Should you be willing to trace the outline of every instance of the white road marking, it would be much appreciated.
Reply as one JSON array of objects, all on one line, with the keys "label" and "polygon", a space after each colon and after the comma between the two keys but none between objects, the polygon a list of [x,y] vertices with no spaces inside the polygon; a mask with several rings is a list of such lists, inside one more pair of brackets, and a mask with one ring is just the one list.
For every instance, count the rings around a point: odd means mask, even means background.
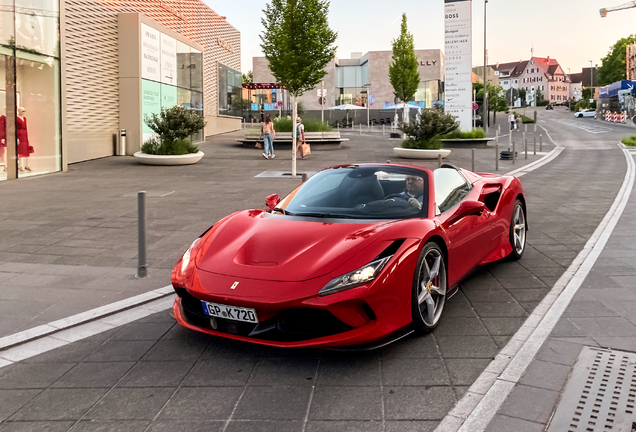
[{"label": "white road marking", "polygon": [[542,346],[592,268],[608,241],[626,206],[633,188],[635,175],[635,163],[629,151],[622,149],[628,166],[622,186],[612,206],[583,249],[547,295],[500,353],[495,358],[462,398],[436,428],[434,432],[481,432],[485,430]]},{"label": "white road marking", "polygon": [[607,127],[589,123],[582,119],[576,119],[578,120],[570,119],[550,119],[553,121],[573,127],[578,128],[592,134],[598,134],[610,132],[612,129]]},{"label": "white road marking", "polygon": [[0,358],[4,357],[5,351],[4,350],[60,332],[90,322],[100,319],[109,320],[113,314],[118,314],[129,309],[138,307],[150,302],[154,302],[167,296],[174,292],[172,286],[168,286],[157,289],[132,297],[100,307],[56,321],[17,333],[0,338]]}]

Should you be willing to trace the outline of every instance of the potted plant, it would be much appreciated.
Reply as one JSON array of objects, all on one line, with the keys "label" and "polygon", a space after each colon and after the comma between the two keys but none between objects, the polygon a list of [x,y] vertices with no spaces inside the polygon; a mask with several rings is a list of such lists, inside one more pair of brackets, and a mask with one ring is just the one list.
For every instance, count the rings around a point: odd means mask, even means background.
[{"label": "potted plant", "polygon": [[447,149],[443,149],[443,144],[439,136],[450,133],[458,129],[459,125],[453,116],[445,113],[442,109],[427,109],[418,114],[418,119],[408,124],[400,124],[399,129],[406,135],[407,139],[402,142],[402,147],[398,147],[394,148],[394,152],[400,157],[418,159],[437,159],[439,154],[442,157],[447,157],[451,151]]},{"label": "potted plant", "polygon": [[157,165],[181,165],[197,163],[205,155],[188,138],[205,127],[205,120],[195,112],[180,106],[174,106],[170,108],[163,108],[160,113],[147,116],[143,121],[157,135],[145,141],[140,152],[133,154],[142,164]]}]

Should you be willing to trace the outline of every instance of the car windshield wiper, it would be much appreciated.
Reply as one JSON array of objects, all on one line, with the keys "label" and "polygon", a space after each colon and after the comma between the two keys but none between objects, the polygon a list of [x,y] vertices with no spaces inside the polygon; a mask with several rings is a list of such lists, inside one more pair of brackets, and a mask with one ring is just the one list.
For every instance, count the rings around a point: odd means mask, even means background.
[{"label": "car windshield wiper", "polygon": [[337,214],[323,213],[296,213],[293,215],[298,216],[310,217],[323,218],[334,218],[351,219],[355,219],[356,217],[348,215]]},{"label": "car windshield wiper", "polygon": [[279,207],[275,207],[273,210],[274,211],[276,211],[280,212],[285,215],[294,215],[291,213],[284,209]]}]

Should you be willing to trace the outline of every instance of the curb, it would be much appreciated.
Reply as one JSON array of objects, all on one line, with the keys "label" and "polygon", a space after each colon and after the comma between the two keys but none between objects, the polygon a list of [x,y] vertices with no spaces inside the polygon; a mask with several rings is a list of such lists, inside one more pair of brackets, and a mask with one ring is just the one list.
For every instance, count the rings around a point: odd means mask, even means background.
[{"label": "curb", "polygon": [[65,318],[42,325],[20,332],[0,338],[0,357],[2,357],[3,351],[41,338],[54,335],[60,332],[128,310],[166,297],[174,293],[174,288],[170,285],[165,287],[157,289],[132,297],[100,307]]}]

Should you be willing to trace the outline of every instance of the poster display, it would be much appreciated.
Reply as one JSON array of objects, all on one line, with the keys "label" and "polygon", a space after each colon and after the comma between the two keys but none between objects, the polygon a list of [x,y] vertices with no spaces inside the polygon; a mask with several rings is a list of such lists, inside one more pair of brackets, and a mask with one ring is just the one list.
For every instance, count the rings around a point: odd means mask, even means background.
[{"label": "poster display", "polygon": [[460,123],[460,130],[465,131],[470,131],[472,127],[472,0],[445,0],[444,8],[445,20],[445,112],[453,115]]},{"label": "poster display", "polygon": [[176,85],[177,83],[177,47],[176,40],[162,33],[161,36],[161,82],[165,84]]},{"label": "poster display", "polygon": [[159,114],[161,110],[161,84],[153,81],[142,79],[142,120],[143,126],[142,130],[143,138],[143,142],[155,135],[153,131],[147,126],[144,119],[152,114]]},{"label": "poster display", "polygon": [[178,92],[177,87],[165,84],[161,84],[161,108],[169,108],[177,105],[177,94]]},{"label": "poster display", "polygon": [[155,81],[161,81],[160,46],[160,32],[142,23],[141,26],[141,48],[142,78],[145,79]]}]

